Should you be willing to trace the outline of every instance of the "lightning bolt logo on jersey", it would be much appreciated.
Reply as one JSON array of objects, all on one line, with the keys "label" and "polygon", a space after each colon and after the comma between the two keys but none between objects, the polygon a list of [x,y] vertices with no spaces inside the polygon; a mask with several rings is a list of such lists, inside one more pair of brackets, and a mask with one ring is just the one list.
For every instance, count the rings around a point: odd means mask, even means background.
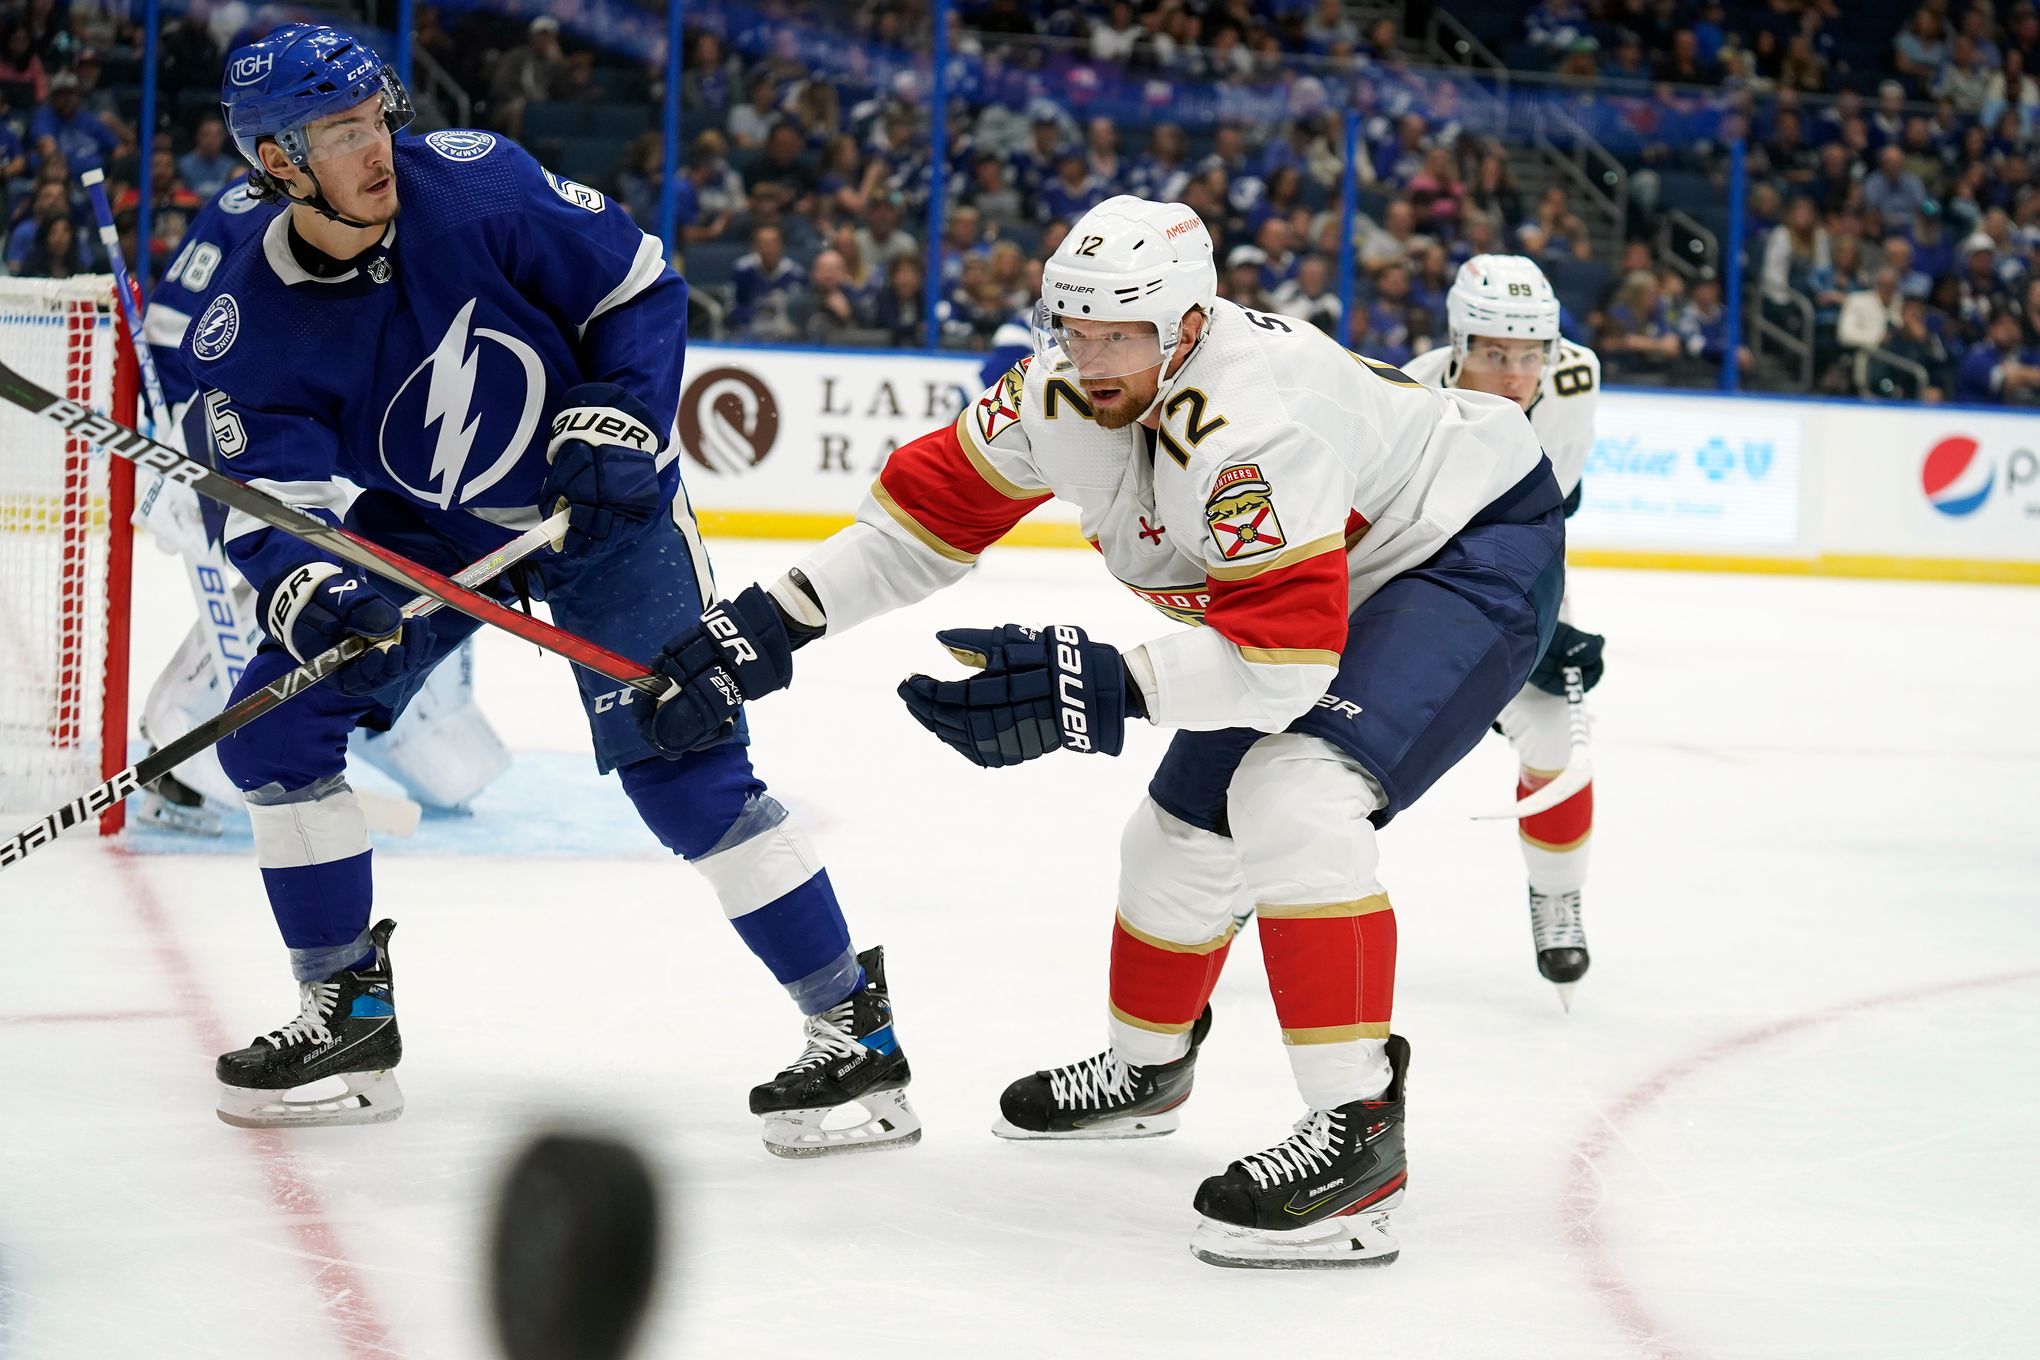
[{"label": "lightning bolt logo on jersey", "polygon": [[[236,474],[314,512],[335,510],[361,491],[390,491],[417,506],[438,534],[468,557],[479,556],[538,521],[548,427],[571,389],[589,381],[613,381],[647,401],[664,455],[678,402],[684,342],[685,286],[668,266],[658,243],[619,213],[593,212],[562,197],[529,153],[504,139],[474,136],[453,159],[423,139],[399,139],[392,150],[402,211],[380,242],[335,270],[308,270],[288,215],[278,215],[216,268],[206,305],[231,294],[239,321],[238,338],[223,350],[188,327],[182,357],[201,386],[220,395],[216,419],[239,423]],[[250,523],[228,523],[227,549],[251,580],[272,580],[303,557],[303,549]],[[678,473],[667,460],[660,476],[677,496]]]},{"label": "lightning bolt logo on jersey", "polygon": [[[515,335],[495,328],[473,326],[476,300],[470,299],[455,317],[436,346],[406,380],[388,406],[377,442],[383,467],[398,485],[421,501],[444,508],[469,501],[493,487],[508,474],[531,444],[547,394],[545,372],[536,350]],[[416,468],[401,466],[405,454],[419,448],[414,431],[433,430],[429,464],[425,477],[413,480]],[[477,390],[486,390],[499,400],[478,403]]]}]

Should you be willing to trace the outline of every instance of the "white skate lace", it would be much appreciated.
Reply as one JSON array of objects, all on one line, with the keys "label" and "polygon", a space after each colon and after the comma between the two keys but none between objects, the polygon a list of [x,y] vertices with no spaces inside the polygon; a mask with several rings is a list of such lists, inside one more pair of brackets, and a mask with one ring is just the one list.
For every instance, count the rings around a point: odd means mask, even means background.
[{"label": "white skate lace", "polygon": [[308,1041],[324,1044],[331,1041],[332,1035],[326,1021],[338,1000],[339,984],[329,981],[316,983],[301,983],[301,1012],[293,1021],[264,1037],[277,1050]]},{"label": "white skate lace", "polygon": [[1531,890],[1529,897],[1534,941],[1538,951],[1557,949],[1583,949],[1587,947],[1581,916],[1581,894],[1577,890],[1548,894]]},{"label": "white skate lace", "polygon": [[1292,1135],[1272,1148],[1240,1159],[1240,1163],[1253,1179],[1257,1188],[1264,1189],[1281,1182],[1301,1180],[1316,1171],[1330,1166],[1339,1149],[1339,1142],[1343,1135],[1343,1116],[1334,1111],[1313,1110],[1294,1125]]},{"label": "white skate lace", "polygon": [[851,1031],[854,1021],[854,999],[842,1003],[819,1015],[807,1017],[803,1025],[808,1044],[800,1056],[784,1072],[791,1073],[806,1071],[821,1066],[838,1057],[854,1057],[865,1049]]},{"label": "white skate lace", "polygon": [[1131,1095],[1138,1071],[1123,1062],[1112,1049],[1080,1062],[1052,1070],[1048,1074],[1052,1097],[1059,1108],[1076,1109],[1091,1107],[1103,1109],[1108,1101],[1123,1100]]}]

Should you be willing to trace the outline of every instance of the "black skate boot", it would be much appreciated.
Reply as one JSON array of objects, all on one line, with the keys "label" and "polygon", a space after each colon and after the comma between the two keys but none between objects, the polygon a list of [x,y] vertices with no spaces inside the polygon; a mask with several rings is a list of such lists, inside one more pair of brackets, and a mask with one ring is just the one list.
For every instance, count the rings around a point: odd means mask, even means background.
[{"label": "black skate boot", "polygon": [[1211,1011],[1208,1004],[1191,1029],[1189,1052],[1173,1062],[1140,1067],[1125,1064],[1112,1049],[1084,1060],[1021,1078],[1008,1086],[1000,1099],[1002,1118],[993,1125],[994,1134],[1011,1139],[1103,1139],[1153,1137],[1173,1132],[1180,1122],[1176,1110],[1191,1093],[1197,1051],[1211,1027]]},{"label": "black skate boot", "polygon": [[[805,1019],[806,1048],[794,1063],[750,1092],[750,1110],[764,1119],[763,1139],[769,1151],[781,1157],[797,1158],[908,1146],[921,1139],[921,1122],[904,1095],[911,1078],[909,1064],[894,1034],[882,947],[875,946],[856,955],[866,977],[863,989],[828,1011]],[[854,1123],[839,1117],[831,1124],[830,1117],[847,1110]]]},{"label": "black skate boot", "polygon": [[1308,1113],[1281,1144],[1231,1163],[1224,1173],[1205,1179],[1194,1198],[1194,1208],[1204,1217],[1192,1236],[1191,1251],[1200,1259],[1219,1266],[1277,1269],[1384,1265],[1396,1260],[1398,1245],[1389,1231],[1389,1212],[1399,1204],[1407,1177],[1403,1129],[1405,1084],[1410,1052],[1406,1040],[1392,1035],[1386,1046],[1393,1078],[1381,1098]]},{"label": "black skate boot", "polygon": [[[322,982],[300,984],[302,1010],[292,1022],[217,1060],[216,1073],[224,1087],[217,1114],[227,1124],[250,1128],[345,1125],[392,1121],[402,1113],[403,1101],[392,1071],[403,1056],[395,1011],[392,972],[387,946],[396,923],[385,919],[371,930],[375,958],[366,969],[336,973]],[[290,1099],[291,1090],[336,1077],[344,1081],[344,1092]]]},{"label": "black skate boot", "polygon": [[1589,971],[1590,957],[1581,917],[1581,893],[1577,890],[1544,894],[1533,886],[1529,891],[1531,922],[1539,972],[1547,980],[1556,985],[1562,1005],[1569,1011],[1572,988]]}]

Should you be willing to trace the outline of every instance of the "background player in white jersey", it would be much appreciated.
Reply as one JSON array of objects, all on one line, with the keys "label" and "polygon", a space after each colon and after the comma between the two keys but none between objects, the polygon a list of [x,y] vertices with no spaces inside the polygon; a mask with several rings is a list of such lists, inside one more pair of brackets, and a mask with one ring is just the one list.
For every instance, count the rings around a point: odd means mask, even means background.
[{"label": "background player in white jersey", "polygon": [[[1412,377],[1427,384],[1504,395],[1524,408],[1559,481],[1568,517],[1578,507],[1583,470],[1593,446],[1601,364],[1593,351],[1560,337],[1560,303],[1536,263],[1524,257],[1488,255],[1471,258],[1461,268],[1448,295],[1449,344],[1420,355],[1407,368]],[[1554,807],[1519,820],[1528,880],[1531,921],[1538,968],[1569,1008],[1571,989],[1588,970],[1590,958],[1580,910],[1593,816],[1593,789],[1590,783]],[[1562,668],[1579,666],[1586,691],[1601,679],[1603,638],[1572,626],[1568,600],[1549,646],[1520,693],[1505,707],[1498,724],[1519,757],[1518,796],[1526,795],[1555,779],[1569,762],[1571,734]]]},{"label": "background player in white jersey", "polygon": [[646,719],[654,743],[673,751],[716,737],[736,702],[789,684],[794,647],[962,581],[979,554],[1052,493],[1074,503],[1109,572],[1171,618],[1204,624],[1122,652],[1068,626],[948,630],[937,637],[982,676],[949,682],[916,675],[900,691],[914,717],[976,764],[1003,767],[1061,749],[1117,755],[1129,717],[1178,731],[1123,837],[1106,1052],[1012,1082],[995,1132],[1010,1138],[1142,1137],[1175,1128],[1241,899],[1254,903],[1276,1012],[1307,1113],[1281,1144],[1238,1159],[1198,1188],[1196,1254],[1225,1266],[1361,1265],[1394,1259],[1387,1221],[1406,1180],[1402,1125],[1409,1044],[1390,1033],[1396,919],[1378,877],[1375,832],[1475,745],[1526,678],[1555,621],[1563,574],[1561,494],[1519,408],[1494,396],[1429,390],[1396,369],[1351,355],[1313,328],[1218,300],[1210,236],[1191,208],[1117,196],[1089,212],[1045,264],[1036,356],[1013,367],[959,420],[896,450],[850,526],[768,590],[753,585],[674,638],[655,664],[676,686]]},{"label": "background player in white jersey", "polygon": [[[219,713],[261,641],[253,588],[227,560],[218,540],[226,517],[185,488],[162,479],[142,499],[140,517],[161,547],[182,557],[200,617],[148,691],[139,725],[152,746],[161,747]],[[349,750],[396,780],[415,803],[362,798],[372,831],[404,831],[422,806],[445,810],[461,810],[509,765],[509,754],[473,699],[471,640],[451,663],[439,667],[387,732],[357,729]],[[206,301],[212,280],[229,254],[264,231],[280,207],[251,194],[247,179],[239,177],[219,191],[193,221],[149,303],[142,330],[169,409],[159,437],[205,459],[208,445],[196,378],[180,351],[192,318]],[[210,748],[146,790],[139,816],[153,825],[200,834],[219,834],[221,812],[242,813],[243,801]]]}]

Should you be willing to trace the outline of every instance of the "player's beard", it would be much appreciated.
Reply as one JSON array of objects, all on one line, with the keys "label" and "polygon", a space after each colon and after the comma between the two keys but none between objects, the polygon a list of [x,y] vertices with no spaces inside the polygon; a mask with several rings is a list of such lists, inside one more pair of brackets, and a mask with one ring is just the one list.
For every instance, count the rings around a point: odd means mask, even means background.
[{"label": "player's beard", "polygon": [[[1093,405],[1092,421],[1102,429],[1117,430],[1131,426],[1144,414],[1156,395],[1158,383],[1158,370],[1151,370],[1124,378],[1084,383],[1085,390]],[[1109,402],[1098,395],[1102,392],[1111,394]]]}]

